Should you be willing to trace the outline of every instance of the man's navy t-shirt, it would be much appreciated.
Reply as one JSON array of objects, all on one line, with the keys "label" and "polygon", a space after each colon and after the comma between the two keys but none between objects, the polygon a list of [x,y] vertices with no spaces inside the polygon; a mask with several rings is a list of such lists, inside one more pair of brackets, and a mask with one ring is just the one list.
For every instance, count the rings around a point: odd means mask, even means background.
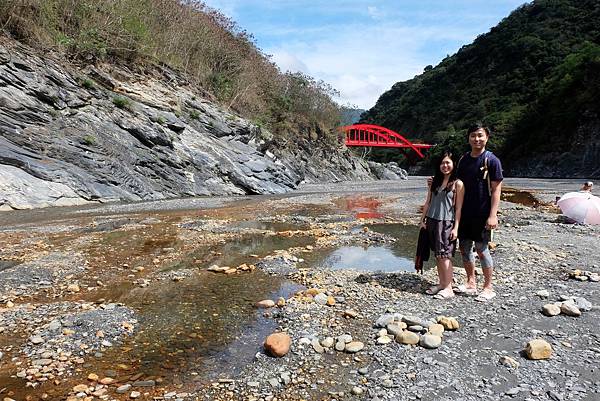
[{"label": "man's navy t-shirt", "polygon": [[487,162],[488,172],[491,181],[503,181],[502,167],[500,161],[491,151],[486,151],[476,158],[472,157],[469,152],[463,156],[459,163],[457,171],[457,176],[464,184],[465,192],[461,215],[461,218],[488,218],[491,207],[491,198],[488,191],[487,177],[484,180],[484,172],[481,168],[485,165],[484,159],[487,157]]}]

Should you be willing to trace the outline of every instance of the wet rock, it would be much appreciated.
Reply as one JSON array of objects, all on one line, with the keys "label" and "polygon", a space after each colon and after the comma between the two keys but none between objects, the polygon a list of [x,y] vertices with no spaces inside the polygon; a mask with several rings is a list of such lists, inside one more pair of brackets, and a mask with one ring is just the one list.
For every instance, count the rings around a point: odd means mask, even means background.
[{"label": "wet rock", "polygon": [[135,387],[152,387],[156,385],[156,382],[153,380],[144,380],[142,381],[136,381],[132,383],[132,386]]},{"label": "wet rock", "polygon": [[546,341],[542,339],[535,339],[528,342],[525,349],[525,353],[528,359],[537,360],[541,360],[550,358],[552,354],[552,348],[550,344]]},{"label": "wet rock", "polygon": [[72,389],[72,391],[76,393],[82,392],[86,392],[90,389],[89,388],[86,384],[81,384],[74,386]]},{"label": "wet rock", "polygon": [[118,394],[123,394],[128,392],[131,388],[132,386],[129,384],[125,384],[120,386],[115,390]]},{"label": "wet rock", "polygon": [[272,300],[263,300],[258,302],[254,305],[258,308],[262,308],[265,309],[274,307],[275,306],[275,302]]},{"label": "wet rock", "polygon": [[291,339],[289,335],[284,333],[275,333],[268,336],[264,343],[264,347],[268,354],[275,357],[282,357],[288,353],[291,345]]}]

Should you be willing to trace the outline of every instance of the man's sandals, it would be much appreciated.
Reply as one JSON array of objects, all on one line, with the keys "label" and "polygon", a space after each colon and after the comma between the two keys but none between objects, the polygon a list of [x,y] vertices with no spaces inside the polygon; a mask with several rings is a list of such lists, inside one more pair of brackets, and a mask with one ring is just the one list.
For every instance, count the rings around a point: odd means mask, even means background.
[{"label": "man's sandals", "polygon": [[492,299],[496,297],[496,293],[492,290],[483,290],[475,299],[476,301],[481,302],[488,302],[492,300]]},{"label": "man's sandals", "polygon": [[441,288],[439,285],[435,285],[425,290],[425,294],[430,295],[435,295],[442,290],[442,286]]},{"label": "man's sandals", "polygon": [[453,289],[455,293],[471,296],[474,296],[478,294],[478,292],[476,288],[470,288],[465,285],[466,284],[461,284]]}]

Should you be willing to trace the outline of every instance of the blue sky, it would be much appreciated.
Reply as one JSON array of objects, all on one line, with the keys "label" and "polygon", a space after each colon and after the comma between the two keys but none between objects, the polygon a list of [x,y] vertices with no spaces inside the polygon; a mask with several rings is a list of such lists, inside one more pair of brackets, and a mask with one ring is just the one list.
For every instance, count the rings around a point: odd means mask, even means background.
[{"label": "blue sky", "polygon": [[422,72],[426,65],[436,65],[447,55],[453,54],[463,45],[470,43],[480,34],[487,32],[513,10],[528,1],[522,0],[370,0],[314,0],[204,0],[207,5],[222,11],[255,37],[257,45],[283,70],[300,71],[327,82],[342,93],[337,102],[355,105],[366,109],[372,107],[380,95],[396,82],[409,79]]}]

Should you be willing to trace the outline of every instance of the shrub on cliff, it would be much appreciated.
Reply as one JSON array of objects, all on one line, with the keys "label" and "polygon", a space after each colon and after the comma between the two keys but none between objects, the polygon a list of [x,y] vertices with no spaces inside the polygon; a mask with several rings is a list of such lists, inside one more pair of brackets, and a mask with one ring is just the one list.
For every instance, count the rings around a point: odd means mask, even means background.
[{"label": "shrub on cliff", "polygon": [[0,26],[18,39],[36,47],[57,49],[74,59],[92,62],[97,60],[128,63],[131,67],[163,63],[181,71],[211,93],[224,105],[251,119],[264,123],[278,136],[310,138],[319,128],[327,138],[334,140],[338,136],[335,129],[339,122],[340,109],[330,98],[332,91],[330,87],[307,76],[296,74],[283,74],[260,49],[255,46],[252,36],[223,14],[207,7],[199,0],[2,0],[0,4]]}]

